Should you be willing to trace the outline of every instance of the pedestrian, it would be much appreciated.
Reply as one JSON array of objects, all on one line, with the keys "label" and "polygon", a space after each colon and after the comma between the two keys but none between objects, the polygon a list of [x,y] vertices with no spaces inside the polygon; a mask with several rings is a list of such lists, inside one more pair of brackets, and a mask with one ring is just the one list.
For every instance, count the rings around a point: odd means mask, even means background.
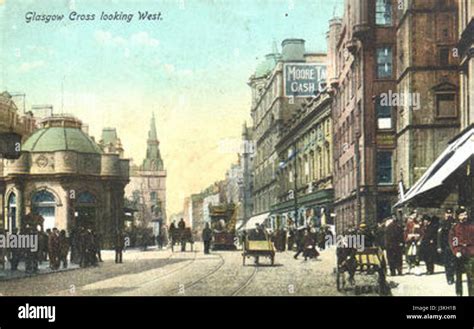
[{"label": "pedestrian", "polygon": [[38,231],[38,258],[39,264],[40,264],[48,259],[48,235],[45,231],[44,233],[43,227],[39,224]]},{"label": "pedestrian", "polygon": [[171,247],[173,253],[174,251],[174,245],[176,244],[177,240],[177,228],[174,220],[170,225],[169,229],[169,233],[171,242]]},{"label": "pedestrian", "polygon": [[[29,274],[33,274],[37,272],[38,270],[38,249],[34,250],[31,246],[25,246],[24,250],[25,262],[25,272]],[[32,241],[33,241],[38,238],[37,237],[37,230],[30,225],[31,224],[25,224],[24,234],[29,236]]]},{"label": "pedestrian", "polygon": [[80,252],[79,231],[79,227],[75,226],[71,231],[70,236],[71,256],[71,263],[78,264],[80,264]]},{"label": "pedestrian", "polygon": [[180,230],[184,230],[186,227],[186,225],[183,218],[181,218],[178,224],[178,229]]},{"label": "pedestrian", "polygon": [[57,270],[59,267],[59,249],[60,251],[59,242],[59,235],[58,230],[57,228],[53,228],[53,229],[50,233],[48,240],[48,248],[49,256],[50,268],[53,270]]},{"label": "pedestrian", "polygon": [[102,241],[102,235],[99,233],[97,233],[93,232],[93,235],[95,246],[96,255],[98,262],[103,262],[101,255]]},{"label": "pedestrian", "polygon": [[420,255],[421,259],[425,262],[426,268],[426,273],[429,275],[434,274],[434,265],[436,260],[437,252],[437,235],[439,219],[435,216],[423,215],[423,233],[420,242]]},{"label": "pedestrian", "polygon": [[452,252],[450,247],[449,238],[449,233],[454,225],[455,221],[453,211],[451,208],[446,209],[444,219],[440,225],[437,234],[437,251],[441,258],[442,264],[444,265],[446,278],[448,285],[452,285],[454,281],[456,257]]},{"label": "pedestrian", "polygon": [[69,252],[70,247],[70,243],[65,230],[61,230],[59,234],[59,267],[62,263],[62,266],[65,270],[68,266],[68,262],[67,259]]},{"label": "pedestrian", "polygon": [[293,251],[293,247],[295,243],[296,237],[296,230],[294,228],[290,228],[288,234],[288,245],[287,247],[288,251]]},{"label": "pedestrian", "polygon": [[78,236],[77,240],[79,253],[79,263],[80,267],[85,267],[89,266],[89,260],[87,256],[87,248],[86,244],[87,240],[87,230],[83,227],[81,226],[78,232]]},{"label": "pedestrian", "polygon": [[88,259],[88,264],[92,266],[98,266],[96,241],[94,233],[91,228],[87,230],[86,239],[86,256]]},{"label": "pedestrian", "polygon": [[404,235],[406,250],[406,260],[408,267],[408,273],[411,273],[412,269],[416,268],[419,264],[419,260],[418,256],[419,250],[419,241],[421,237],[421,226],[418,222],[416,213],[412,213],[407,220],[407,222],[405,230]]},{"label": "pedestrian", "polygon": [[462,273],[465,272],[467,277],[468,293],[469,296],[474,296],[474,224],[469,218],[466,208],[460,207],[457,211],[458,222],[451,229],[449,236],[450,245],[453,253],[456,257],[456,293],[459,297],[463,295],[462,280]]},{"label": "pedestrian", "polygon": [[294,259],[297,259],[300,254],[304,252],[304,244],[305,238],[308,233],[306,229],[302,229],[302,230],[297,231],[296,236],[296,244],[297,250],[295,256],[294,254]]},{"label": "pedestrian", "polygon": [[[19,263],[22,257],[22,251],[20,248],[16,247],[11,247],[8,249],[10,264],[10,270],[13,271],[17,271]],[[12,235],[11,239],[15,239],[17,242],[19,238],[18,235],[18,231],[15,227],[13,230],[12,228]]]},{"label": "pedestrian", "polygon": [[313,229],[309,230],[307,229],[304,234],[303,245],[304,248],[303,255],[305,262],[309,258],[311,259],[316,258],[319,256],[319,252],[317,251],[316,246],[315,231],[313,231]]},{"label": "pedestrian", "polygon": [[387,255],[387,259],[391,275],[392,276],[403,275],[402,266],[403,268],[403,258],[404,238],[403,229],[398,220],[396,216],[392,216],[392,218],[386,221],[385,225],[384,234],[384,241],[383,243],[386,249]]},{"label": "pedestrian", "polygon": [[209,226],[209,223],[207,223],[206,222],[205,227],[202,232],[202,237],[204,245],[204,254],[209,254],[210,252],[210,248],[212,240],[212,231]]},{"label": "pedestrian", "polygon": [[115,243],[115,262],[116,264],[124,262],[123,261],[123,252],[125,245],[125,239],[123,233],[120,231],[119,231],[116,236]]}]

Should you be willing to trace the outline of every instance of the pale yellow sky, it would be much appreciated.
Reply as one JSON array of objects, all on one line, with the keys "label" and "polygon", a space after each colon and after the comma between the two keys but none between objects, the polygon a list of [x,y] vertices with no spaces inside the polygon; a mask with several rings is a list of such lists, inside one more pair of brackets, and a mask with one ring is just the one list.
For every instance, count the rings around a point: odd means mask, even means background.
[{"label": "pale yellow sky", "polygon": [[234,145],[240,141],[243,121],[249,122],[250,95],[235,96],[225,102],[222,96],[211,97],[207,100],[182,97],[159,100],[149,99],[140,95],[115,93],[105,96],[101,94],[100,98],[93,95],[65,95],[66,112],[72,112],[90,126],[90,134],[99,140],[103,126],[116,127],[125,149],[125,156],[132,158],[136,164],[140,164],[146,154],[146,141],[152,112],[155,113],[161,152],[167,172],[167,216],[183,210],[184,197],[200,191],[215,181],[224,179],[226,170],[237,160]]}]

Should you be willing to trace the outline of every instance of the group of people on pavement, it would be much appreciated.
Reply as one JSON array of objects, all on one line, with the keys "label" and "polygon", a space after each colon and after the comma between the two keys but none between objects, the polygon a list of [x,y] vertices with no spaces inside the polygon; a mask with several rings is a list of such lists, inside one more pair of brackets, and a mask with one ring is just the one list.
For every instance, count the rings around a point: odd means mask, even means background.
[{"label": "group of people on pavement", "polygon": [[[37,248],[20,248],[16,247],[8,248],[2,248],[0,245],[0,269],[5,270],[8,261],[9,262],[11,271],[17,271],[19,267],[20,262],[24,262],[25,266],[25,273],[32,274],[39,272],[39,266],[44,262],[49,262],[49,268],[54,271],[68,268],[69,263],[76,264],[83,268],[87,267],[96,266],[102,261],[101,251],[102,247],[102,237],[93,230],[82,227],[77,227],[73,229],[68,236],[65,230],[60,230],[57,228],[48,229],[44,231],[41,225],[35,226],[27,223],[20,231],[13,229],[11,235],[22,236],[20,235],[36,236]],[[125,247],[125,239],[123,234],[119,233],[115,242],[116,263],[122,263],[122,254]],[[5,235],[5,231],[0,231],[0,235]]]},{"label": "group of people on pavement", "polygon": [[[29,274],[37,273],[41,264],[49,261],[49,267],[53,270],[57,270],[61,267],[68,268],[68,262],[67,258],[70,248],[69,240],[64,230],[59,231],[57,228],[43,230],[41,226],[36,226],[27,223],[22,230],[13,229],[10,235],[17,235],[13,238],[18,241],[22,235],[29,236],[30,239],[37,241],[37,248],[32,248],[31,246],[25,247],[0,248],[0,263],[5,271],[7,261],[10,262],[10,271],[17,271],[19,266],[20,262],[24,262],[25,266],[25,272]],[[6,234],[3,230],[0,234]]]},{"label": "group of people on pavement", "polygon": [[456,294],[463,295],[462,282],[463,273],[467,275],[468,291],[470,296],[474,296],[474,222],[469,220],[467,208],[461,206],[454,212],[452,208],[446,209],[443,219],[425,214],[421,215],[416,211],[411,212],[404,223],[395,215],[381,223],[371,232],[366,232],[366,247],[373,243],[386,251],[389,270],[392,276],[403,275],[403,255],[405,259],[409,273],[421,274],[419,266],[421,261],[425,263],[427,275],[434,274],[435,264],[439,264],[445,267],[446,280],[449,285],[455,284]]}]

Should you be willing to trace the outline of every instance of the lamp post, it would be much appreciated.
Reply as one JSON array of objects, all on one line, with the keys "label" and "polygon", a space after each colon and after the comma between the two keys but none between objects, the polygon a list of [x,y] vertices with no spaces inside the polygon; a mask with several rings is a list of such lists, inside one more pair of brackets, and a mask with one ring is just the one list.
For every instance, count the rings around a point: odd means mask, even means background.
[{"label": "lamp post", "polygon": [[294,191],[294,201],[295,221],[295,228],[298,229],[298,195],[297,176],[298,178],[297,171],[297,155],[296,140],[293,144],[293,154],[295,158],[294,165]]}]

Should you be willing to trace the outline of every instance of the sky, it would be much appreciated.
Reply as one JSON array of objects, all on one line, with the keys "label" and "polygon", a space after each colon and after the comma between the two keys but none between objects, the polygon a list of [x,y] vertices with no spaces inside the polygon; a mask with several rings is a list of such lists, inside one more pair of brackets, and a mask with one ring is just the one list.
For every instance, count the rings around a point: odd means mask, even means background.
[{"label": "sky", "polygon": [[[116,127],[125,149],[125,155],[139,165],[145,156],[147,134],[152,113],[156,115],[157,129],[161,152],[167,172],[167,215],[182,211],[184,198],[225,177],[225,171],[238,159],[234,149],[226,146],[239,142],[244,121],[250,122],[250,89],[246,82],[275,42],[279,49],[283,38],[305,38],[307,50],[325,52],[326,48],[325,34],[328,28],[328,20],[342,9],[342,0],[316,0],[310,1],[284,0],[161,0],[0,0],[0,91],[26,94],[25,109],[38,104],[52,104],[56,113],[72,113],[89,126],[90,132],[99,141],[103,127]],[[28,12],[40,15],[65,15],[63,21],[39,21],[25,22]],[[106,14],[134,14],[133,19],[128,23],[122,20],[110,21],[99,20],[102,12]],[[138,11],[162,14],[159,21],[138,21]],[[73,10],[80,15],[95,15],[95,20],[71,21],[68,17]],[[15,98],[18,107],[23,108],[23,98]]]}]

